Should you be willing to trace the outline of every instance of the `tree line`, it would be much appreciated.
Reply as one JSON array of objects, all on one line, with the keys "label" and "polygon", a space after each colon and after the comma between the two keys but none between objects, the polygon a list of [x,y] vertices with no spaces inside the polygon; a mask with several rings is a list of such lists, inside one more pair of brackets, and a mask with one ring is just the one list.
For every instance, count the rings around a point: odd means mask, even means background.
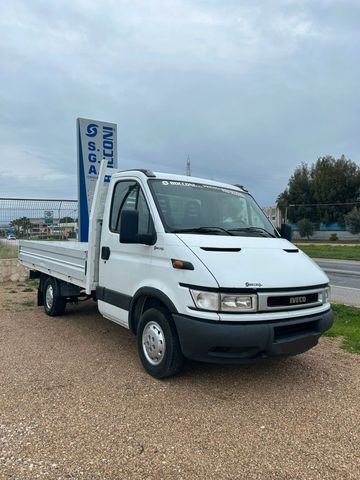
[{"label": "tree line", "polygon": [[287,188],[277,197],[277,206],[282,212],[286,212],[288,221],[292,223],[300,224],[300,226],[314,224],[321,223],[328,225],[334,223],[343,226],[347,225],[352,233],[360,233],[360,167],[354,162],[343,155],[337,159],[329,155],[318,158],[313,165],[302,163],[296,168],[288,183]]},{"label": "tree line", "polygon": [[[32,224],[30,218],[24,216],[13,220],[9,223],[9,226],[13,228],[17,236],[25,235],[27,235],[31,232]],[[72,223],[76,221],[77,220],[69,216],[67,216],[65,217],[60,218],[59,223],[59,224],[66,223]]]}]

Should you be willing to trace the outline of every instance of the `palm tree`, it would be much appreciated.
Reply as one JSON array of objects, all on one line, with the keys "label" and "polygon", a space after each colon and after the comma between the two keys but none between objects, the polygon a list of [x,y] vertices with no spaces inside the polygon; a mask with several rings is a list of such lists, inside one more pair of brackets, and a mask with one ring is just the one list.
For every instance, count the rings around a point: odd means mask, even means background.
[{"label": "palm tree", "polygon": [[29,234],[29,232],[31,228],[31,222],[29,218],[24,216],[17,219],[13,220],[10,222],[10,226],[14,228],[17,235],[20,236],[20,234],[25,235]]}]

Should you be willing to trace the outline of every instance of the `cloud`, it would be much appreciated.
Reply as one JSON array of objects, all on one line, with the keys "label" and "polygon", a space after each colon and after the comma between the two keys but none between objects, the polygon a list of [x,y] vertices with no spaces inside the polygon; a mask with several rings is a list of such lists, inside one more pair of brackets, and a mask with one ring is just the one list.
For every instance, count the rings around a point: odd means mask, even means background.
[{"label": "cloud", "polygon": [[3,145],[0,145],[0,158],[2,159],[0,167],[0,189],[2,197],[17,197],[15,196],[27,197],[54,198],[54,195],[65,194],[65,198],[70,198],[74,185],[74,172],[69,172],[63,171],[52,164],[52,159],[39,150],[29,149],[25,146]]},{"label": "cloud", "polygon": [[120,166],[126,168],[141,166],[180,173],[185,171],[186,157],[190,154],[194,174],[247,185],[263,204],[272,204],[297,164],[303,161],[314,161],[321,154],[345,154],[358,161],[360,154],[357,137],[360,96],[357,83],[360,71],[358,64],[359,29],[356,20],[360,7],[357,2],[279,0],[271,2],[250,1],[156,0],[87,1],[82,0],[55,2],[15,0],[0,6],[0,145],[3,153],[17,160],[12,165],[0,156],[0,188],[2,194],[11,180],[13,194],[35,195],[39,192],[72,198],[76,197],[75,119],[79,116],[113,121],[118,124]]}]

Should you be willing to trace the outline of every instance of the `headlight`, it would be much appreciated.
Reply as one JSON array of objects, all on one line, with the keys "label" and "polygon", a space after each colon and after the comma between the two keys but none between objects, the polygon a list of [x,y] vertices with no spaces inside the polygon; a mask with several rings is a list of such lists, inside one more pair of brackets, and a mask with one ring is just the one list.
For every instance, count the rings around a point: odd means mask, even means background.
[{"label": "headlight", "polygon": [[190,290],[192,297],[197,308],[207,310],[219,311],[219,294],[216,292],[210,292],[194,290]]},{"label": "headlight", "polygon": [[204,310],[232,312],[253,312],[257,310],[257,295],[232,294],[212,292],[194,290],[190,290],[192,297],[197,308]]},{"label": "headlight", "polygon": [[330,287],[326,287],[319,295],[320,298],[318,299],[324,303],[329,303],[330,301]]},{"label": "headlight", "polygon": [[257,310],[257,295],[246,295],[238,294],[240,295],[232,294],[221,294],[221,311],[232,311],[236,312],[239,311],[243,311],[252,312]]}]

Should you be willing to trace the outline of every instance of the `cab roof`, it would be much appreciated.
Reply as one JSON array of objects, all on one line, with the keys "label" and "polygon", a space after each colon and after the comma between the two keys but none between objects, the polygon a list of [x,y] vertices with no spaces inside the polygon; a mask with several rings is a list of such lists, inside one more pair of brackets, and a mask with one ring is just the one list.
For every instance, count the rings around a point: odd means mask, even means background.
[{"label": "cab roof", "polygon": [[115,178],[127,176],[131,176],[139,178],[143,180],[152,179],[156,179],[172,181],[188,183],[200,183],[225,188],[237,189],[243,192],[248,192],[245,188],[239,185],[234,185],[215,181],[209,179],[175,174],[159,172],[153,172],[149,170],[143,169],[131,169],[127,170],[119,170],[114,173],[113,176]]}]

